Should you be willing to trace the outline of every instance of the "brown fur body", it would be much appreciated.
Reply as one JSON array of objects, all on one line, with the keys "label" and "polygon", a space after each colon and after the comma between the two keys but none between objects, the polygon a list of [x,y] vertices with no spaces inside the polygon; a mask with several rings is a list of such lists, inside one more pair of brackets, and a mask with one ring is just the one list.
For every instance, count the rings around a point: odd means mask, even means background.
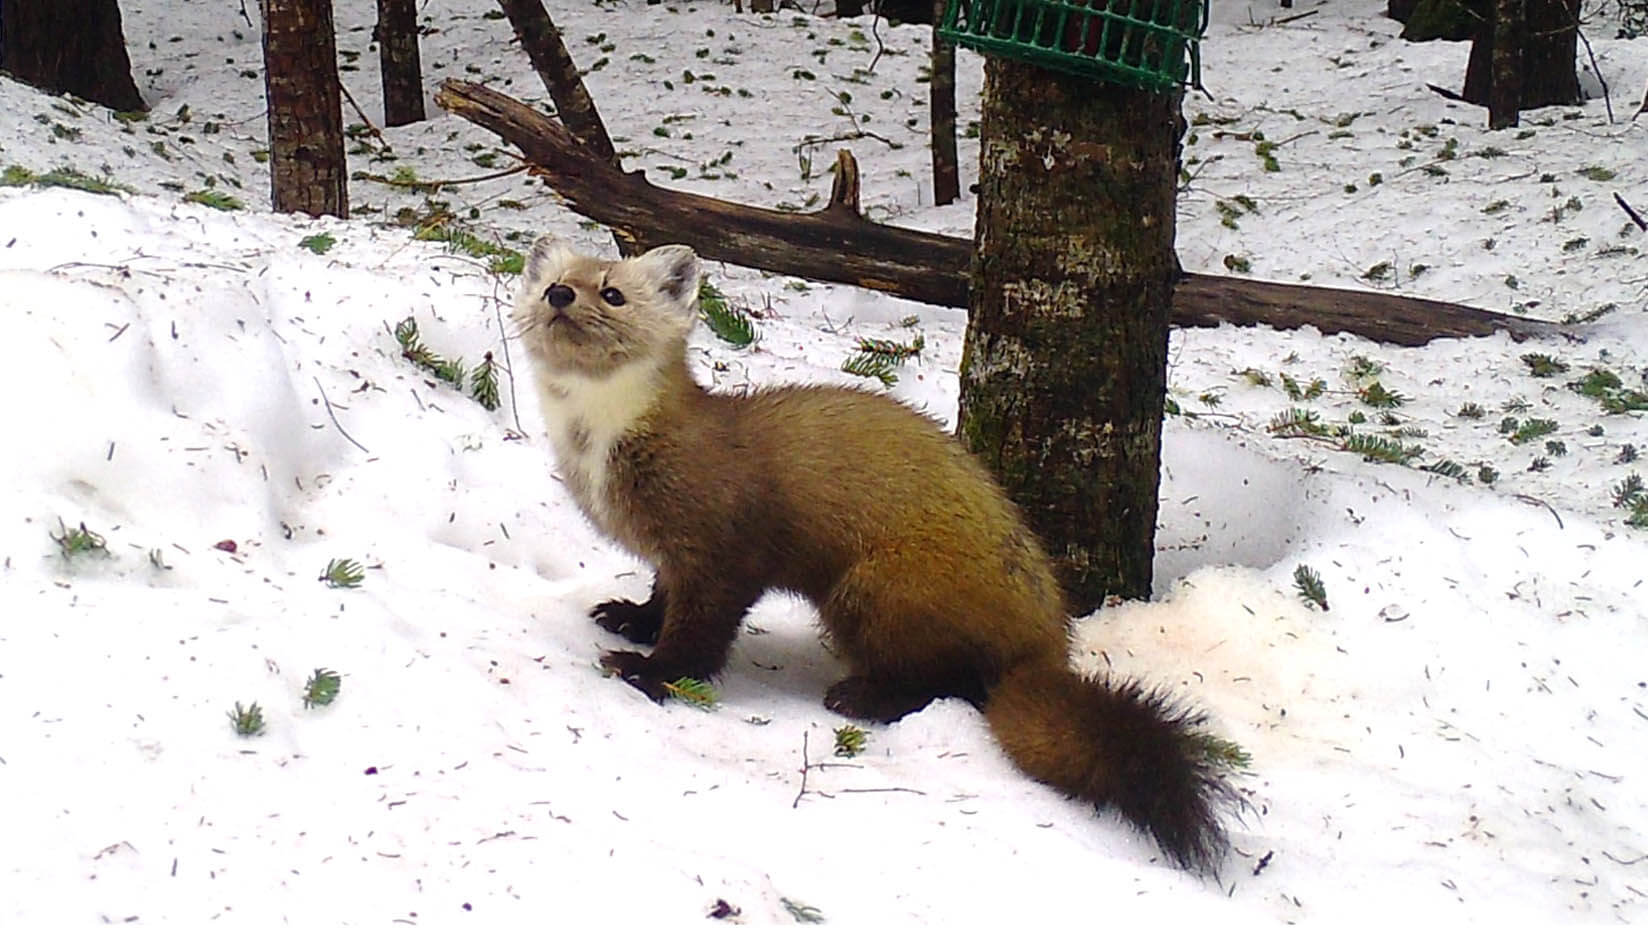
[{"label": "brown fur body", "polygon": [[854,718],[889,721],[919,709],[935,697],[960,696],[981,707],[1008,755],[1028,774],[1096,805],[1114,805],[1185,867],[1212,868],[1225,841],[1212,808],[1230,792],[1190,738],[1200,718],[1174,711],[1163,698],[1131,684],[1083,680],[1067,664],[1067,614],[1047,557],[1013,505],[981,466],[931,420],[884,396],[833,386],[778,387],[739,396],[713,394],[696,383],[687,367],[684,339],[696,309],[697,263],[683,247],[667,247],[628,262],[606,263],[573,254],[557,242],[540,240],[530,261],[516,316],[537,367],[552,438],[573,495],[596,526],[656,568],[652,596],[645,604],[612,600],[594,608],[597,623],[653,650],[608,652],[602,665],[657,700],[680,676],[708,679],[721,673],[745,612],[767,589],[795,592],[812,602],[850,674],[825,693],[826,707]]}]

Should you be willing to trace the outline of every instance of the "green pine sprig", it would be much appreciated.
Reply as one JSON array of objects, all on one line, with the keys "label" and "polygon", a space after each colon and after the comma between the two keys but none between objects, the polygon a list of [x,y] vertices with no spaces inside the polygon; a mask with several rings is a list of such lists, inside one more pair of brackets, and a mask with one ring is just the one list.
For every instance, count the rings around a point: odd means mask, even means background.
[{"label": "green pine sprig", "polygon": [[[1530,418],[1518,424],[1513,426],[1508,438],[1512,444],[1520,445],[1555,432],[1558,428],[1558,424],[1554,420],[1542,418]],[[1510,417],[1506,420],[1513,422]]]},{"label": "green pine sprig", "polygon": [[1352,357],[1346,373],[1351,382],[1358,382],[1370,378],[1376,377],[1385,370],[1383,364],[1361,354]]},{"label": "green pine sprig", "polygon": [[878,379],[885,387],[893,387],[898,381],[898,376],[895,370],[898,363],[883,355],[861,352],[844,361],[841,368],[844,372],[862,377]]},{"label": "green pine sprig", "polygon": [[1234,771],[1245,771],[1251,767],[1252,759],[1251,754],[1235,741],[1203,731],[1194,731],[1187,736],[1194,754],[1199,756],[1207,763],[1217,768]]},{"label": "green pine sprig", "polygon": [[500,400],[497,365],[491,351],[484,353],[482,362],[471,372],[471,396],[486,409],[490,411],[497,410],[500,405]]},{"label": "green pine sprig", "polygon": [[299,241],[298,245],[318,255],[326,254],[336,243],[335,237],[328,233],[323,232],[305,237]]},{"label": "green pine sprig", "polygon": [[924,336],[918,333],[909,343],[903,343],[895,340],[864,337],[858,338],[858,350],[865,354],[883,356],[896,363],[900,363],[914,357],[918,357],[925,349]]},{"label": "green pine sprig", "polygon": [[1581,394],[1592,398],[1601,404],[1605,412],[1613,414],[1648,410],[1648,395],[1641,391],[1625,388],[1619,376],[1608,369],[1594,369],[1581,378],[1568,384],[1569,388]]},{"label": "green pine sprig", "polygon": [[898,381],[896,369],[910,359],[919,356],[925,349],[925,339],[919,332],[908,343],[888,339],[860,337],[857,343],[857,352],[843,363],[842,370],[855,375],[877,379],[886,387],[893,387]]},{"label": "green pine sprig", "polygon": [[1299,564],[1294,571],[1293,577],[1297,594],[1304,601],[1314,604],[1324,611],[1329,609],[1326,590],[1320,575],[1312,568],[1304,564]]},{"label": "green pine sprig", "polygon": [[419,367],[432,371],[442,360],[422,343],[419,337],[419,328],[414,318],[409,316],[401,321],[394,327],[393,334],[402,351],[402,356]]},{"label": "green pine sprig", "polygon": [[337,672],[324,668],[316,668],[306,682],[302,701],[306,708],[329,706],[336,698],[341,688],[341,677]]},{"label": "green pine sprig", "polygon": [[673,697],[701,710],[712,710],[718,699],[713,686],[705,681],[689,677],[682,677],[670,682],[664,682],[664,689]]},{"label": "green pine sprig", "polygon": [[1302,386],[1291,376],[1284,372],[1280,374],[1283,390],[1292,401],[1299,401],[1315,399],[1322,396],[1326,390],[1326,382],[1320,378],[1313,379],[1308,385]]},{"label": "green pine sprig", "polygon": [[1570,367],[1567,363],[1543,353],[1527,353],[1522,355],[1521,359],[1528,368],[1531,375],[1537,378],[1548,378],[1568,371]]},{"label": "green pine sprig", "polygon": [[1380,409],[1388,409],[1398,407],[1408,402],[1409,398],[1397,392],[1388,390],[1378,381],[1374,381],[1356,391],[1359,397],[1368,406]]},{"label": "green pine sprig", "polygon": [[392,332],[401,349],[402,357],[457,390],[462,390],[465,379],[470,379],[470,395],[487,410],[497,410],[499,403],[497,364],[490,350],[484,354],[482,363],[472,372],[468,372],[461,358],[446,358],[437,354],[421,341],[418,325],[413,317],[407,317],[395,326]]},{"label": "green pine sprig", "polygon": [[1633,472],[1613,488],[1614,507],[1631,511],[1625,521],[1627,525],[1638,528],[1648,528],[1648,491],[1640,474]]},{"label": "green pine sprig", "polygon": [[1395,464],[1406,464],[1423,454],[1423,447],[1416,445],[1405,445],[1398,441],[1384,437],[1354,433],[1344,438],[1341,447],[1342,451],[1350,452],[1362,455],[1365,460]]},{"label": "green pine sprig", "polygon": [[1293,438],[1305,436],[1326,436],[1331,434],[1330,428],[1321,422],[1319,414],[1315,411],[1302,408],[1291,408],[1274,416],[1268,426],[1269,432],[1283,438]]},{"label": "green pine sprig", "polygon": [[1420,466],[1420,470],[1426,471],[1454,479],[1462,483],[1469,483],[1471,479],[1465,467],[1450,459],[1443,459],[1431,464]]},{"label": "green pine sprig", "polygon": [[731,305],[724,294],[706,278],[700,281],[699,298],[700,315],[711,332],[723,341],[737,348],[747,348],[757,341],[759,333],[752,317],[745,309]]},{"label": "green pine sprig", "polygon": [[248,706],[243,706],[240,702],[236,702],[232,710],[226,713],[231,722],[234,732],[241,737],[251,737],[260,735],[264,732],[266,727],[260,706],[254,701]]},{"label": "green pine sprig", "polygon": [[834,729],[834,755],[845,758],[852,758],[862,753],[866,747],[868,735],[864,730],[851,724]]},{"label": "green pine sprig", "polygon": [[346,559],[331,559],[319,579],[332,588],[353,588],[359,586],[365,577],[364,569],[356,560]]},{"label": "green pine sprig", "polygon": [[447,359],[442,358],[429,370],[437,379],[446,383],[455,389],[461,390],[465,376],[466,370],[461,358]]}]

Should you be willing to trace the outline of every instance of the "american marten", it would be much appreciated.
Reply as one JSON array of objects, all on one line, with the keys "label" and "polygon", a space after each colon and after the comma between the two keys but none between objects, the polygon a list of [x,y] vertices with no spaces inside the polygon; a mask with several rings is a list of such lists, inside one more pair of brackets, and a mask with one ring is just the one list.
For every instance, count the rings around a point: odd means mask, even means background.
[{"label": "american marten", "polygon": [[1135,682],[1085,679],[1068,664],[1068,614],[1044,549],[986,470],[932,420],[883,395],[838,386],[784,386],[737,395],[711,393],[694,381],[685,344],[698,315],[699,262],[690,247],[668,244],[627,260],[607,261],[579,254],[561,240],[544,236],[530,250],[513,316],[534,368],[544,417],[565,486],[593,525],[656,569],[648,601],[608,600],[591,610],[598,625],[652,651],[607,651],[601,666],[657,701],[682,676],[707,680],[722,673],[745,613],[766,590],[791,591],[811,601],[849,673],[823,695],[826,708],[854,719],[891,722],[940,697],[962,697],[983,710],[995,737],[1015,764],[1032,777],[1100,807],[1114,807],[1185,869],[1212,873],[1227,846],[1217,808],[1236,799],[1196,715]]}]

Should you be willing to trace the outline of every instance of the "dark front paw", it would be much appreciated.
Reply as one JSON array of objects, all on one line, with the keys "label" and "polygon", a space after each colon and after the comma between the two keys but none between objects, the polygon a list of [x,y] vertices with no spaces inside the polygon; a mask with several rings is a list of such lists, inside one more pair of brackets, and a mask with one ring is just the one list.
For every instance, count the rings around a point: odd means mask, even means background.
[{"label": "dark front paw", "polygon": [[656,608],[654,600],[641,605],[629,600],[618,599],[602,602],[591,609],[591,616],[599,626],[608,631],[619,635],[631,642],[642,645],[656,644],[662,624],[662,610]]},{"label": "dark front paw", "polygon": [[649,656],[630,651],[609,651],[599,660],[603,670],[609,675],[618,676],[656,702],[662,703],[671,694],[665,682],[673,679],[659,675]]}]

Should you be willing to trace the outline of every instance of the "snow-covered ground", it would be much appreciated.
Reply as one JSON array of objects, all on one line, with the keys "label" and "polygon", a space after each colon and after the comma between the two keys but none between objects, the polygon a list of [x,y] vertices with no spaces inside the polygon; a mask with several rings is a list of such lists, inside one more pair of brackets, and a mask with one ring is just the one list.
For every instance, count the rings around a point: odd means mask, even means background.
[{"label": "snow-covered ground", "polygon": [[[76,170],[126,187],[112,196],[28,185],[0,188],[0,316],[11,360],[0,483],[0,927],[152,925],[468,926],[698,924],[723,901],[746,923],[1013,925],[1116,923],[1614,922],[1648,915],[1648,538],[1612,500],[1648,439],[1641,413],[1611,414],[1567,385],[1600,366],[1642,391],[1648,350],[1643,239],[1611,197],[1648,207],[1644,120],[1627,121],[1648,74],[1647,42],[1591,38],[1613,101],[1525,113],[1522,131],[1485,132],[1483,114],[1424,88],[1460,83],[1465,45],[1405,45],[1370,0],[1323,4],[1316,15],[1274,26],[1275,8],[1220,6],[1204,50],[1208,96],[1191,94],[1178,251],[1188,269],[1402,291],[1548,319],[1580,318],[1581,340],[1515,344],[1503,336],[1398,350],[1354,338],[1230,327],[1174,333],[1156,598],[1079,620],[1076,659],[1173,686],[1254,756],[1239,786],[1251,805],[1217,882],[1175,872],[1140,836],[1029,781],[1009,766],[970,707],[947,701],[870,734],[864,755],[837,760],[821,692],[837,673],[801,604],[773,597],[755,608],[712,712],[651,704],[592,664],[614,642],[584,616],[596,600],[645,592],[648,573],[590,530],[558,483],[530,395],[507,380],[496,413],[406,363],[390,330],[408,315],[440,355],[509,360],[501,314],[514,282],[408,227],[431,216],[508,246],[554,230],[600,250],[611,242],[522,176],[420,191],[403,182],[476,178],[510,165],[486,132],[444,115],[354,145],[352,182],[356,219],[312,221],[268,214],[258,34],[231,3],[133,0],[123,4],[134,69],[154,113],[134,123],[0,79],[0,168]],[[762,205],[804,206],[825,194],[835,145],[853,147],[873,218],[966,236],[972,204],[932,208],[925,145],[925,29],[699,6],[573,3],[553,10],[589,85],[618,146],[655,181]],[[926,340],[890,392],[947,420],[954,414],[962,312],[718,265],[713,282],[761,315],[758,347],[739,351],[701,330],[693,348],[703,380],[723,386],[836,379],[858,336]],[[425,74],[486,80],[531,100],[545,95],[491,7],[438,1],[423,6]],[[1335,425],[1425,448],[1408,466],[1368,462],[1330,441],[1273,435],[1271,419],[1298,406]],[[373,121],[380,121],[369,2],[337,5],[345,83]],[[335,703],[306,708],[304,682],[320,666],[343,675]],[[1293,591],[1297,565],[1320,571],[1332,609],[1307,607]],[[83,523],[108,549],[66,557],[52,539]],[[267,729],[245,739],[225,719],[235,704],[259,703]],[[358,588],[331,588],[318,578],[334,558],[366,566]],[[977,117],[978,58],[962,53],[963,127]],[[1355,392],[1375,379],[1408,402],[1376,410]],[[246,208],[221,212],[186,196],[229,192]],[[1553,420],[1555,432],[1512,443],[1528,420]],[[1571,367],[1535,378],[1529,352]],[[1292,401],[1280,376],[1324,392]],[[1449,460],[1468,481],[1417,468]],[[964,187],[978,150],[963,139]]]}]

